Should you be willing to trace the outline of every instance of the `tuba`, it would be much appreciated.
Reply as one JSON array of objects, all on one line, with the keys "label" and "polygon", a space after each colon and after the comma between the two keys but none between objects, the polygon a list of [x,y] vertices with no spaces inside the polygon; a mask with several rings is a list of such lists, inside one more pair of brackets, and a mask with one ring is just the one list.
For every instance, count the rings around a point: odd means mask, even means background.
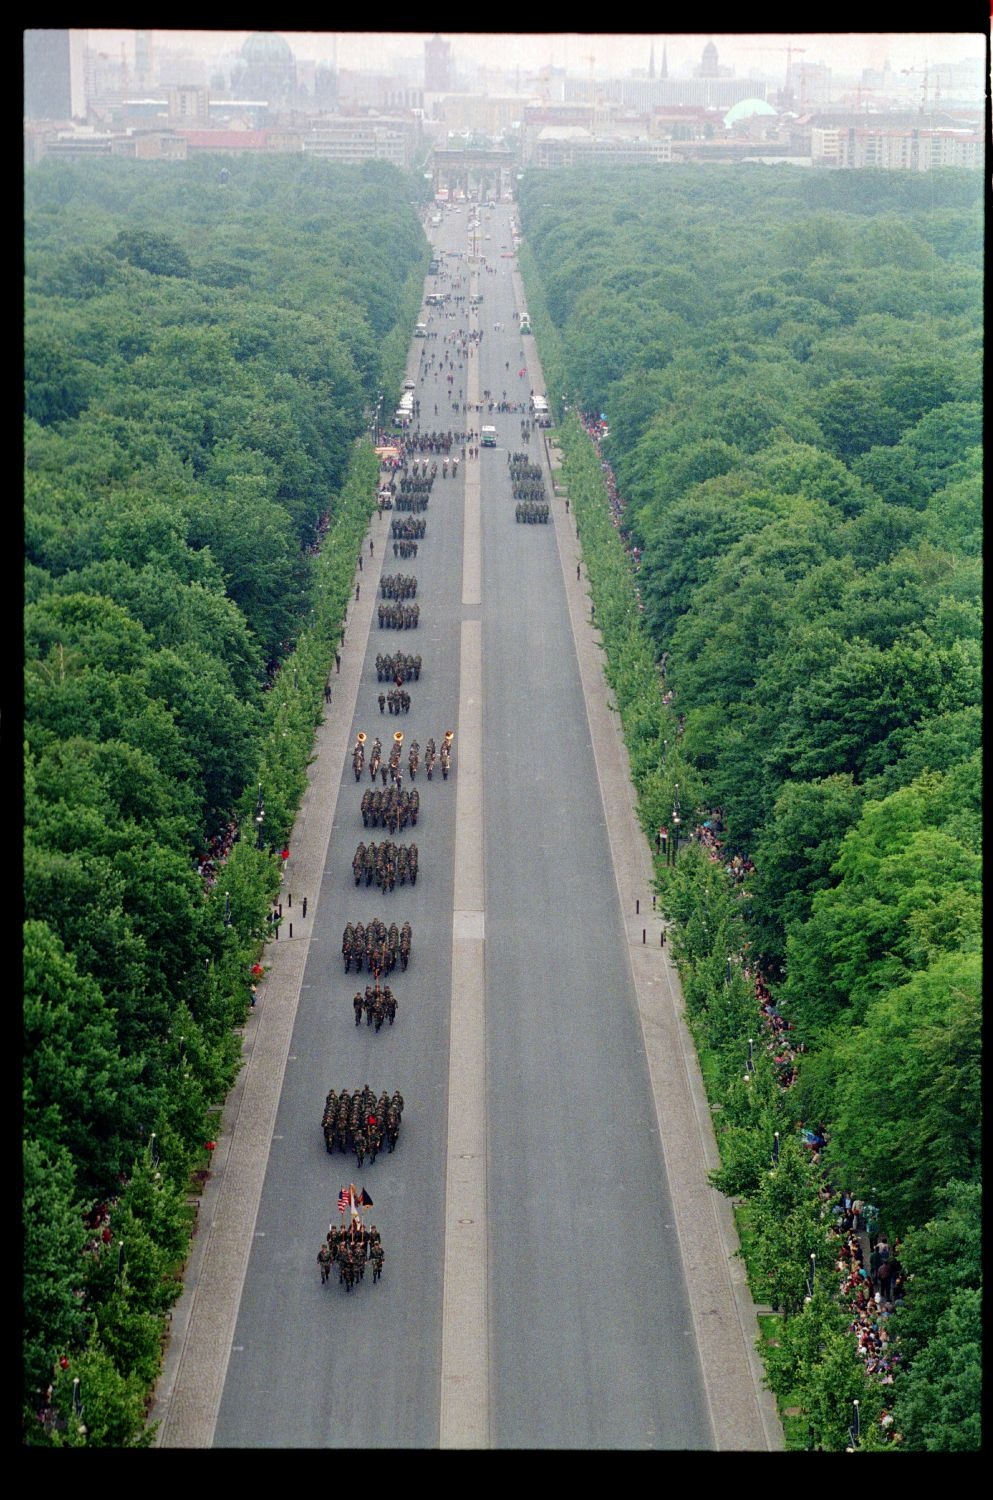
[{"label": "tuba", "polygon": [[399,747],[402,743],[404,739],[404,732],[399,730],[395,731],[393,736],[395,744]]},{"label": "tuba", "polygon": [[357,736],[357,744],[364,746],[367,737],[364,731],[360,731]]},{"label": "tuba", "polygon": [[450,730],[447,730],[444,737],[446,747],[449,748],[454,737],[454,732]]}]

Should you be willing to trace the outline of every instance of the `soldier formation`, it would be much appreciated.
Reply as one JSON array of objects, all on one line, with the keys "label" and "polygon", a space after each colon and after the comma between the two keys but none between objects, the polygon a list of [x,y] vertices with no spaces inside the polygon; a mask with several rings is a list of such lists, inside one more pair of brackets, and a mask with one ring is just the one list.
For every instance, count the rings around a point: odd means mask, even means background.
[{"label": "soldier formation", "polygon": [[378,681],[393,681],[399,686],[406,680],[419,680],[422,659],[420,655],[407,655],[398,652],[394,655],[377,654],[375,661]]},{"label": "soldier formation", "polygon": [[346,923],[342,941],[342,954],[347,974],[353,962],[357,972],[362,972],[363,964],[367,962],[369,972],[377,977],[384,973],[390,974],[399,962],[401,969],[405,971],[410,958],[412,946],[412,930],[410,922],[404,922],[400,928],[394,922],[388,929],[382,919],[374,918],[365,926],[361,923]]},{"label": "soldier formation", "polygon": [[[453,445],[462,445],[466,442],[467,434],[463,432],[426,432],[416,431],[408,441],[407,448],[413,448],[420,452],[432,452],[449,453]],[[412,466],[416,474],[417,459]]]},{"label": "soldier formation", "polygon": [[396,845],[390,839],[377,846],[374,842],[358,844],[352,864],[355,886],[359,885],[364,877],[367,888],[375,880],[382,893],[393,892],[397,880],[403,886],[409,878],[411,886],[416,885],[418,862],[417,844]]},{"label": "soldier formation", "polygon": [[388,1021],[390,1026],[394,1024],[397,1008],[397,1001],[390,986],[382,986],[377,979],[374,985],[366,987],[365,992],[357,991],[352,1000],[356,1026],[360,1025],[364,1013],[368,1025],[375,1023],[375,1030],[378,1034],[384,1021]]},{"label": "soldier formation", "polygon": [[420,484],[416,481],[410,481],[408,487],[405,491],[402,484],[402,493],[394,497],[393,506],[397,511],[412,512],[423,512],[427,508],[431,481]]},{"label": "soldier formation", "polygon": [[411,575],[401,575],[384,575],[381,579],[380,586],[383,599],[402,600],[416,597],[417,587],[417,578]]},{"label": "soldier formation", "polygon": [[407,605],[399,603],[380,603],[378,609],[379,627],[394,629],[417,629],[419,620],[419,607],[416,603],[412,605]]},{"label": "soldier formation", "polygon": [[384,827],[394,834],[405,829],[407,825],[416,826],[419,809],[419,793],[415,787],[408,791],[394,784],[384,789],[369,788],[363,793],[360,809],[364,827]]},{"label": "soldier formation", "polygon": [[515,518],[518,523],[537,524],[547,524],[549,519],[550,507],[547,502],[529,501],[517,502],[515,513]]},{"label": "soldier formation", "polygon": [[405,540],[411,540],[422,539],[426,533],[426,518],[416,518],[394,519],[391,524],[391,534],[394,539]]},{"label": "soldier formation", "polygon": [[385,1258],[380,1235],[375,1225],[367,1228],[357,1222],[349,1227],[330,1225],[324,1246],[320,1248],[317,1258],[321,1273],[322,1285],[328,1283],[333,1265],[338,1266],[340,1284],[350,1292],[356,1282],[362,1281],[367,1264],[372,1266],[374,1284],[381,1278]]},{"label": "soldier formation", "polygon": [[394,688],[385,694],[381,692],[378,696],[379,711],[383,714],[388,706],[391,715],[408,714],[411,704],[410,694],[404,689]]},{"label": "soldier formation", "polygon": [[384,1145],[391,1154],[397,1143],[404,1101],[398,1089],[389,1097],[385,1091],[377,1099],[368,1085],[350,1095],[346,1089],[339,1096],[333,1088],[327,1095],[322,1120],[322,1127],[327,1153],[336,1151],[355,1152],[360,1168],[367,1153],[372,1163]]}]

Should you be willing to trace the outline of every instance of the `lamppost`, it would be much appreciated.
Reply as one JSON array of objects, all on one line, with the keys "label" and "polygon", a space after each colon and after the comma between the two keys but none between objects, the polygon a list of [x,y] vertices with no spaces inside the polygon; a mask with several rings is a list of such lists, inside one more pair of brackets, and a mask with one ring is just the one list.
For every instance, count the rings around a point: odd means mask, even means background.
[{"label": "lamppost", "polygon": [[671,864],[675,866],[678,854],[679,835],[681,819],[680,814],[680,806],[678,794],[678,782],[674,787],[674,795],[672,817],[674,828],[672,843]]},{"label": "lamppost", "polygon": [[849,1427],[849,1436],[852,1449],[857,1448],[860,1436],[860,1431],[859,1402],[857,1399],[852,1402],[853,1409],[851,1425]]},{"label": "lamppost", "polygon": [[263,801],[262,784],[260,782],[258,791],[258,795],[255,813],[255,821],[257,828],[256,847],[260,852],[264,848],[263,835],[263,826],[265,815],[265,811]]},{"label": "lamppost", "polygon": [[806,1282],[807,1286],[807,1301],[811,1300],[814,1292],[814,1283],[816,1264],[816,1255],[811,1251],[809,1258],[809,1265]]},{"label": "lamppost", "polygon": [[778,1166],[779,1158],[780,1140],[779,1131],[774,1132],[773,1153],[773,1161],[774,1165]]},{"label": "lamppost", "polygon": [[228,891],[225,891],[225,902],[224,925],[226,928],[230,928],[231,924],[231,917],[230,896]]}]

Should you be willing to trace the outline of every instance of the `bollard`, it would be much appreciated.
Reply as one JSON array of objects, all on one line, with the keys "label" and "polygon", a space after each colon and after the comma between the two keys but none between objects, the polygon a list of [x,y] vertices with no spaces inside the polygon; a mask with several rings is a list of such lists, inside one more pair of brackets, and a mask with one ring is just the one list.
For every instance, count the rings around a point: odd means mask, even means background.
[{"label": "bollard", "polygon": [[643,946],[646,942],[646,929],[643,929]]},{"label": "bollard", "polygon": [[636,898],[636,914],[640,914],[640,898]]},{"label": "bollard", "polygon": [[652,900],[652,904],[653,912],[656,908],[656,896],[657,895],[653,894]]},{"label": "bollard", "polygon": [[288,934],[289,938],[293,938],[293,925],[291,921],[288,928]]},{"label": "bollard", "polygon": [[288,907],[292,909],[292,893],[288,893]]},{"label": "bollard", "polygon": [[282,919],[283,913],[282,903],[280,902],[277,908],[279,918]]},{"label": "bollard", "polygon": [[302,903],[302,914],[303,918],[306,918],[307,914],[308,898],[305,896]]},{"label": "bollard", "polygon": [[660,935],[660,947],[664,947],[665,941],[665,930],[663,929]]}]

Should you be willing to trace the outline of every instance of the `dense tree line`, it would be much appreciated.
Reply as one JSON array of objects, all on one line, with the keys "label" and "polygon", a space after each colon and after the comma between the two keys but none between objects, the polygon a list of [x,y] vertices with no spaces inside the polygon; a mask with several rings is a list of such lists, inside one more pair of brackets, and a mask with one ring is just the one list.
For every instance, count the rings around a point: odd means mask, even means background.
[{"label": "dense tree line", "polygon": [[[670,819],[676,783],[686,821],[720,806],[726,827],[724,856],[750,855],[756,872],[735,886],[699,846],[659,873],[664,905],[674,917],[688,1011],[721,1120],[719,1186],[745,1201],[753,1285],[787,1314],[769,1366],[773,1389],[804,1406],[822,1446],[845,1446],[844,1401],[860,1396],[878,1414],[883,1396],[866,1385],[826,1270],[809,1302],[803,1285],[809,1253],[831,1265],[817,1190],[823,1180],[794,1136],[801,1120],[827,1124],[826,1175],[879,1204],[891,1233],[901,1236],[912,1293],[894,1319],[906,1360],[889,1400],[905,1448],[940,1449],[978,1446],[979,1143],[982,184],[974,174],[817,173],[744,168],[529,176],[521,194],[529,300],[542,350],[549,349],[549,392],[610,420],[605,448],[626,504],[613,537],[597,457],[574,419],[563,429],[568,476],[648,834]],[[764,1055],[741,1077],[758,1010],[741,959],[764,970],[800,1050],[795,1083],[784,1091]],[[785,1144],[770,1176],[774,1131]],[[671,705],[661,703],[660,662]]]},{"label": "dense tree line", "polygon": [[[191,1230],[191,1174],[207,1169],[210,1108],[221,1103],[239,1067],[239,1037],[282,849],[298,805],[358,551],[372,505],[377,464],[362,434],[379,392],[398,384],[428,255],[405,177],[380,163],[353,169],[280,161],[44,164],[26,180],[25,403],[25,1284],[24,1405],[26,1442],[125,1446],[146,1443],[145,1401],[160,1366],[163,1315],[176,1297]],[[255,839],[258,784],[264,789],[264,821]],[[83,1417],[73,1411],[73,1379],[83,1392]]]}]

